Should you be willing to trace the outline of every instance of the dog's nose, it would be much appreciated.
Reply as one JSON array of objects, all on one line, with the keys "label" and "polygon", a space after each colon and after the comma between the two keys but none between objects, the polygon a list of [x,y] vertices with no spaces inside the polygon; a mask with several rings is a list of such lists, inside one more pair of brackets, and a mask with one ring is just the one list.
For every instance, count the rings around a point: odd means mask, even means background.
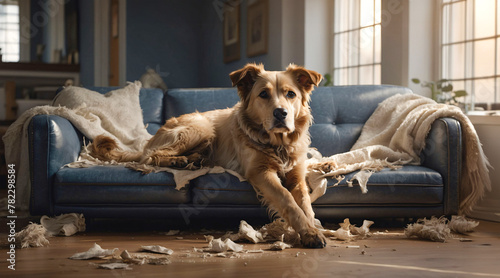
[{"label": "dog's nose", "polygon": [[286,109],[284,108],[276,108],[273,112],[274,117],[280,121],[282,121],[286,118],[287,114],[288,114]]}]

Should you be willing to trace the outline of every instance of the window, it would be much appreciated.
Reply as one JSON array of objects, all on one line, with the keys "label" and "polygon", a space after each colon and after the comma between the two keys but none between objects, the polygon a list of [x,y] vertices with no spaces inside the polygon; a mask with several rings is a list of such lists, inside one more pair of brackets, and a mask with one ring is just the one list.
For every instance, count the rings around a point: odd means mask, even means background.
[{"label": "window", "polygon": [[333,59],[333,85],[379,84],[381,81],[381,0],[335,0],[334,8]]},{"label": "window", "polygon": [[441,77],[452,81],[454,89],[465,89],[469,94],[465,102],[485,108],[499,110],[497,106],[500,101],[499,91],[500,81],[499,69],[500,63],[499,57],[500,51],[500,24],[498,20],[500,0],[462,0],[458,1],[448,0],[443,0],[441,4],[441,43],[440,47],[441,55]]},{"label": "window", "polygon": [[20,44],[19,21],[19,6],[17,0],[0,0],[0,43],[1,53],[3,54],[2,61],[7,62],[18,62],[20,58]]}]

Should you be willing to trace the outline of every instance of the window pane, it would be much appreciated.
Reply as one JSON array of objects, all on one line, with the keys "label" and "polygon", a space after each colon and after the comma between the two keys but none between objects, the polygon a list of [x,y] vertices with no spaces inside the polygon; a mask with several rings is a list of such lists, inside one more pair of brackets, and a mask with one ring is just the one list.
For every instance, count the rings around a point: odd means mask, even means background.
[{"label": "window pane", "polygon": [[476,41],[474,44],[474,75],[477,77],[490,76],[494,76],[494,67],[495,63],[494,58],[495,49],[493,38],[488,40]]},{"label": "window pane", "polygon": [[334,84],[337,85],[341,86],[344,85],[348,85],[348,71],[344,69],[340,69],[342,70],[335,70],[334,73]]},{"label": "window pane", "polygon": [[456,42],[465,40],[465,26],[466,22],[465,15],[465,2],[459,2],[451,4],[451,19],[449,28],[450,30],[450,42]]},{"label": "window pane", "polygon": [[348,13],[348,6],[346,1],[338,0],[336,0],[334,10],[335,8],[335,15],[334,13],[335,18],[335,22],[334,27],[335,32],[340,32],[348,29],[349,18]]},{"label": "window pane", "polygon": [[353,85],[358,84],[358,68],[350,68],[352,69],[348,69],[348,85]]},{"label": "window pane", "polygon": [[359,28],[359,21],[360,23],[359,17],[360,11],[359,4],[359,0],[350,0],[349,3],[349,30],[355,29]]},{"label": "window pane", "polygon": [[381,9],[381,0],[375,0],[375,24],[380,24],[381,22],[381,14],[382,16]]},{"label": "window pane", "polygon": [[448,62],[450,77],[452,79],[459,79],[464,78],[465,58],[465,45],[463,44],[458,44],[454,45],[451,45],[450,48],[450,54],[449,52],[450,57]]},{"label": "window pane", "polygon": [[473,94],[474,96],[473,89],[473,81],[468,80],[466,81],[465,82],[465,89],[468,93],[467,97],[466,98],[466,105],[467,103],[470,107],[471,106],[473,99]]},{"label": "window pane", "polygon": [[449,52],[450,46],[443,46],[441,52],[441,56],[442,70],[441,74],[442,78],[450,79],[450,75],[449,58]]},{"label": "window pane", "polygon": [[490,79],[480,79],[475,81],[475,94],[474,98],[476,103],[490,103],[494,101],[495,94],[494,85],[494,79],[492,78]]},{"label": "window pane", "polygon": [[15,54],[19,53],[19,45],[17,44],[5,44],[4,47],[6,47],[2,49],[2,53],[3,52],[7,54]]},{"label": "window pane", "polygon": [[377,85],[381,84],[381,65],[375,65],[374,69],[375,73],[374,78],[374,84]]},{"label": "window pane", "polygon": [[15,14],[19,14],[19,6],[17,5],[6,5],[5,13],[6,11],[6,13]]},{"label": "window pane", "polygon": [[466,78],[471,78],[475,76],[474,73],[474,63],[473,59],[474,59],[473,47],[473,43],[466,43],[465,46],[465,70],[464,68]]},{"label": "window pane", "polygon": [[497,103],[497,108],[496,106],[495,110],[500,110],[500,97],[498,92],[500,92],[500,78],[498,78],[496,79],[495,94],[495,99],[492,101],[495,103]]},{"label": "window pane", "polygon": [[497,35],[499,31],[500,33],[500,20],[498,20],[500,16],[500,0],[497,0],[496,5],[497,5],[497,9],[496,13],[497,11],[496,17],[497,15]]},{"label": "window pane", "polygon": [[349,60],[348,64],[349,66],[358,65],[359,61],[358,57],[359,55],[359,36],[360,32],[357,30],[348,33],[349,39],[349,44],[347,45],[349,54]]},{"label": "window pane", "polygon": [[473,1],[469,0],[470,1],[466,1],[466,28],[466,38],[467,40],[474,39],[474,21],[473,22],[474,16],[474,8]]},{"label": "window pane", "polygon": [[496,64],[497,72],[494,74],[499,75],[500,75],[500,39],[497,39],[497,42],[496,47],[497,45],[496,54]]},{"label": "window pane", "polygon": [[361,0],[361,4],[360,15],[360,27],[364,27],[375,24],[374,23],[374,0]]},{"label": "window pane", "polygon": [[360,67],[359,73],[359,77],[360,81],[359,84],[373,84],[373,74],[374,74],[373,70],[373,66],[362,66],[364,67]]},{"label": "window pane", "polygon": [[381,63],[381,27],[380,25],[376,25],[375,28],[375,58],[374,62],[377,63]]},{"label": "window pane", "polygon": [[374,61],[373,53],[374,49],[374,33],[373,31],[374,27],[367,27],[369,28],[364,28],[361,30],[360,45],[360,62],[359,62],[361,65],[366,64],[372,64]]},{"label": "window pane", "polygon": [[348,54],[349,52],[348,35],[347,33],[343,33],[335,36],[335,43],[334,60],[334,67],[344,67],[348,65]]},{"label": "window pane", "polygon": [[495,36],[495,0],[476,0],[474,7],[474,17],[475,15],[474,23],[475,27],[474,29],[476,38]]},{"label": "window pane", "polygon": [[442,15],[441,20],[442,20],[441,24],[442,28],[442,35],[441,33],[442,43],[445,44],[446,44],[450,42],[449,34],[450,26],[449,27],[450,14],[451,6],[449,5],[444,5],[442,8]]},{"label": "window pane", "polygon": [[12,32],[12,31],[5,37],[5,41],[8,43],[19,43],[19,33],[18,31]]}]

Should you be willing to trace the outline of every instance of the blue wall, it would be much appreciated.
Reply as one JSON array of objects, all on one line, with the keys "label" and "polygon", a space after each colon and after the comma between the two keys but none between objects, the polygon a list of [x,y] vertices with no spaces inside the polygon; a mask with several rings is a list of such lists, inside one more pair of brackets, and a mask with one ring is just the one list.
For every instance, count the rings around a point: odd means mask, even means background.
[{"label": "blue wall", "polygon": [[240,14],[240,60],[228,63],[223,63],[223,22],[220,16],[220,11],[218,6],[213,4],[217,1],[203,1],[202,7],[203,13],[201,18],[202,24],[201,41],[203,42],[200,48],[202,59],[200,59],[199,78],[198,87],[231,87],[231,82],[229,78],[229,73],[242,67],[249,62],[254,62],[266,64],[272,64],[268,54],[258,56],[249,58],[246,56],[247,20],[247,1],[243,0],[241,5]]},{"label": "blue wall", "polygon": [[[169,88],[208,87],[230,87],[231,83],[228,76],[230,72],[240,68],[248,62],[261,62],[266,65],[266,69],[279,70],[280,53],[268,54],[250,58],[246,57],[246,14],[247,0],[243,0],[241,5],[240,32],[240,60],[228,63],[223,62],[222,34],[223,28],[223,23],[219,15],[220,11],[216,4],[223,0],[127,0],[126,9],[127,17],[126,52],[126,77],[128,81],[138,80],[143,73],[149,68],[155,69],[162,77]],[[81,83],[85,86],[94,86],[94,1],[79,1],[80,19],[80,53]]]},{"label": "blue wall", "polygon": [[163,1],[147,0],[127,0],[127,7],[127,71],[126,76],[128,80],[137,80],[149,68],[155,69],[163,78],[169,88],[190,87],[197,87],[198,83],[199,62],[201,58],[199,49],[200,45],[199,40],[201,32],[200,23],[200,17],[202,10],[199,5],[200,0],[186,0],[182,1],[174,0]]},{"label": "blue wall", "polygon": [[80,76],[80,81],[82,85],[87,87],[94,86],[94,1],[79,1],[79,39]]}]

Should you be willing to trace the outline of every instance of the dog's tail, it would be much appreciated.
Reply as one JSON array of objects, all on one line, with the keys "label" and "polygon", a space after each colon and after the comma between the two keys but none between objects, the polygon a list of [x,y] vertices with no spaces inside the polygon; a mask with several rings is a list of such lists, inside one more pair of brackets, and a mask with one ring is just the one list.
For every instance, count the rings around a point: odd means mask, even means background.
[{"label": "dog's tail", "polygon": [[143,152],[136,152],[124,151],[119,148],[117,142],[113,139],[107,136],[99,135],[93,141],[91,147],[90,154],[94,157],[105,161],[109,161],[113,160],[119,162],[125,162],[140,161],[142,156]]}]

